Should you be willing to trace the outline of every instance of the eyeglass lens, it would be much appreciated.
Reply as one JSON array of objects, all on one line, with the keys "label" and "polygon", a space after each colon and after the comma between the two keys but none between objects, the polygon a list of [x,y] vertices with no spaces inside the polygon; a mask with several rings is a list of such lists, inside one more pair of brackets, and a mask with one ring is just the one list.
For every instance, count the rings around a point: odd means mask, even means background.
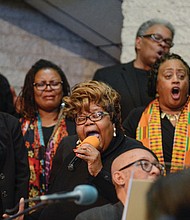
[{"label": "eyeglass lens", "polygon": [[101,120],[104,116],[105,115],[110,114],[106,112],[95,112],[87,116],[79,116],[75,118],[76,124],[81,125],[85,123],[86,123],[87,119],[89,119],[93,122],[95,122]]},{"label": "eyeglass lens", "polygon": [[55,90],[60,88],[61,83],[62,85],[62,80],[61,82],[51,82],[47,83],[43,82],[39,83],[33,83],[34,86],[39,90],[43,91],[44,90],[49,86],[50,88]]}]

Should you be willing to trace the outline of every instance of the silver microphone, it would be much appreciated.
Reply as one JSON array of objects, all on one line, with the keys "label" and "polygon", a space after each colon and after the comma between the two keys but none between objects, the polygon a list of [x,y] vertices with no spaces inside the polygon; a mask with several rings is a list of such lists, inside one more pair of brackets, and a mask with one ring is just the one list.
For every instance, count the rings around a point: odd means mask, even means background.
[{"label": "silver microphone", "polygon": [[76,204],[81,205],[88,205],[92,204],[97,200],[98,194],[97,189],[94,187],[90,185],[88,185],[82,184],[84,185],[79,185],[75,187],[73,191],[65,193],[56,193],[48,195],[44,195],[37,197],[32,200],[37,201],[42,201],[45,203],[59,202],[59,201],[63,200],[74,201]]}]

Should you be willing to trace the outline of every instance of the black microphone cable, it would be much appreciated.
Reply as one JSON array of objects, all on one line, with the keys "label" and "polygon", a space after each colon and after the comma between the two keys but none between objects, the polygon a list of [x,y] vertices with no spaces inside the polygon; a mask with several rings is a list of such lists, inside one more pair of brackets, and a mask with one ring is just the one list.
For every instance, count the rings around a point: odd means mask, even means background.
[{"label": "black microphone cable", "polygon": [[[32,207],[30,207],[26,209],[22,210],[24,211],[11,215],[8,219],[7,217],[6,220],[11,220],[16,218],[22,215],[24,215],[28,213],[33,210],[41,208],[44,208],[42,207],[46,205],[49,203],[44,203],[44,201],[41,202]],[[9,215],[14,212],[17,211],[20,203],[18,204],[12,209],[8,209],[4,212]],[[24,205],[25,204],[30,201],[28,200],[26,200],[27,202],[24,201]]]}]

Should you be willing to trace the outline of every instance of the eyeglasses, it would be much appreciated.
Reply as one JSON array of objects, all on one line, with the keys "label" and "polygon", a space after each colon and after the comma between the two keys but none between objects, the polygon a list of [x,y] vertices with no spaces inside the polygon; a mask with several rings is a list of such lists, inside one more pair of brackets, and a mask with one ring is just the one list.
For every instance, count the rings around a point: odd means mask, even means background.
[{"label": "eyeglasses", "polygon": [[119,169],[119,171],[121,171],[135,164],[136,165],[140,165],[142,169],[143,170],[149,173],[152,169],[153,166],[157,167],[160,171],[160,174],[163,175],[164,173],[164,169],[165,169],[164,165],[157,162],[158,163],[151,163],[150,161],[143,159],[139,160],[138,160],[131,163]]},{"label": "eyeglasses", "polygon": [[173,47],[174,43],[173,44],[172,39],[166,38],[168,39],[165,39],[161,36],[163,35],[157,34],[149,34],[145,35],[142,35],[139,37],[150,38],[154,41],[158,43],[165,42],[165,43],[169,49],[170,48]]},{"label": "eyeglasses", "polygon": [[45,83],[47,82],[33,83],[33,86],[35,86],[37,90],[42,91],[44,91],[49,85],[51,89],[54,90],[60,89],[60,88],[63,83],[63,81],[57,82],[51,81],[53,82]]},{"label": "eyeglasses", "polygon": [[86,123],[87,119],[89,119],[93,122],[100,121],[105,115],[109,115],[109,113],[107,112],[98,111],[100,112],[96,112],[89,114],[91,115],[85,116],[77,116],[75,119],[75,121],[77,125],[81,125],[85,123]]}]

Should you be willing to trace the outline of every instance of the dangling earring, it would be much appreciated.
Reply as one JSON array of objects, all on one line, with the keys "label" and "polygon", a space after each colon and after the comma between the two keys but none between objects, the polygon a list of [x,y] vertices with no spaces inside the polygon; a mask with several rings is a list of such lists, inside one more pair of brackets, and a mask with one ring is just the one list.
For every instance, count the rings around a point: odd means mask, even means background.
[{"label": "dangling earring", "polygon": [[116,137],[116,128],[114,126],[114,131],[113,136]]},{"label": "dangling earring", "polygon": [[65,102],[63,101],[62,101],[61,106],[62,110],[65,106]]},{"label": "dangling earring", "polygon": [[155,97],[158,98],[159,97],[159,93],[158,95],[157,91]]},{"label": "dangling earring", "polygon": [[79,138],[76,143],[78,146],[81,142],[81,140]]}]

